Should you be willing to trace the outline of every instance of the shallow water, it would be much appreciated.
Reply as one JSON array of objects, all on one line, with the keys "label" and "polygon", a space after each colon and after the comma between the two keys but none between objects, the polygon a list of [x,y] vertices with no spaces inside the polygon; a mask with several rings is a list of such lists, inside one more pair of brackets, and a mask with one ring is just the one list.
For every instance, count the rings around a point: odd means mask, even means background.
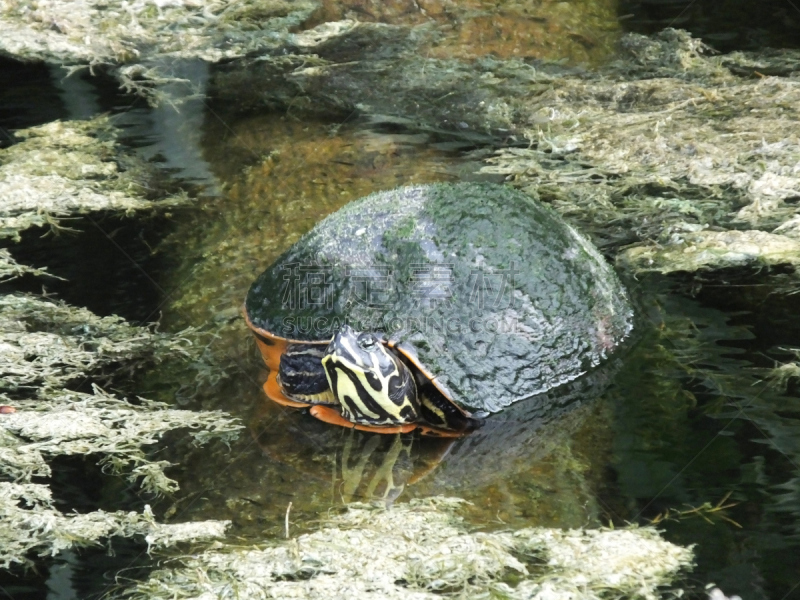
[{"label": "shallow water", "polygon": [[328,427],[299,412],[266,402],[260,387],[266,375],[237,311],[252,279],[319,219],[356,196],[404,183],[469,177],[474,157],[465,151],[440,151],[434,139],[377,131],[356,123],[333,127],[277,114],[239,119],[216,119],[207,129],[205,154],[225,192],[179,220],[161,250],[183,259],[164,276],[175,292],[163,309],[166,322],[176,326],[222,323],[216,345],[231,361],[231,377],[209,390],[200,389],[191,404],[226,409],[246,419],[249,435],[231,449],[195,450],[188,461],[181,448],[181,493],[167,509],[176,519],[227,518],[235,522],[235,533],[249,539],[283,535],[287,509],[293,532],[312,528],[319,517],[343,502],[369,499],[400,500],[434,494],[456,495],[472,502],[467,514],[474,525],[488,529],[536,525],[573,527],[660,521],[672,541],[697,545],[696,582],[713,582],[744,597],[785,597],[800,578],[800,561],[795,553],[800,527],[797,400],[765,382],[767,368],[788,356],[774,348],[800,344],[800,328],[793,320],[800,298],[771,289],[766,279],[740,279],[735,286],[692,287],[683,281],[658,278],[628,282],[641,316],[634,346],[574,390],[558,393],[560,408],[547,415],[527,414],[521,405],[491,418],[484,430],[454,442],[407,436],[380,436]]},{"label": "shallow water", "polygon": [[[234,521],[232,534],[248,542],[283,536],[287,510],[292,534],[314,527],[317,519],[343,502],[376,498],[394,501],[436,494],[457,495],[473,502],[466,515],[474,526],[490,529],[539,525],[573,527],[660,521],[671,541],[695,545],[699,564],[692,578],[700,588],[710,581],[747,599],[800,597],[800,405],[795,382],[771,386],[765,370],[791,356],[777,347],[800,346],[800,326],[795,317],[800,297],[771,288],[764,278],[737,279],[737,285],[699,287],[660,278],[628,282],[641,316],[632,346],[592,377],[559,394],[559,409],[548,415],[526,413],[524,405],[492,418],[481,432],[454,442],[407,436],[379,436],[328,427],[301,413],[267,403],[260,388],[266,374],[239,313],[249,282],[315,223],[347,202],[371,192],[410,183],[473,178],[479,153],[445,139],[346,121],[326,122],[290,112],[233,117],[216,105],[195,105],[191,117],[196,127],[183,138],[189,149],[181,157],[165,156],[170,118],[135,105],[136,101],[93,88],[99,110],[117,110],[131,143],[207,193],[196,205],[156,224],[114,219],[75,223],[88,232],[50,244],[29,233],[15,255],[22,262],[44,265],[73,283],[51,285],[63,298],[102,314],[119,313],[137,321],[160,319],[164,328],[202,327],[216,334],[210,349],[220,372],[187,382],[194,372],[179,364],[163,365],[130,386],[139,394],[198,408],[221,408],[245,419],[249,430],[234,446],[191,447],[177,435],[160,450],[165,459],[181,464],[170,474],[181,482],[179,494],[156,505],[169,521],[221,517]],[[65,553],[41,575],[0,583],[11,597],[91,597],[110,584],[99,576],[94,552]],[[14,65],[0,65],[25,85],[3,96],[2,127],[13,129],[69,115],[47,73]],[[84,464],[65,462],[54,488],[67,507],[79,509],[138,507],[143,501]],[[121,544],[121,553],[100,568],[108,571],[130,566],[143,558],[136,544]],[[463,49],[481,39],[481,20],[462,26]],[[41,107],[19,108],[30,89],[41,90]],[[73,498],[94,477],[98,498]],[[671,10],[680,3],[640,2],[651,10]],[[646,27],[651,17],[622,20],[624,26]],[[18,290],[34,285],[25,279]]]}]

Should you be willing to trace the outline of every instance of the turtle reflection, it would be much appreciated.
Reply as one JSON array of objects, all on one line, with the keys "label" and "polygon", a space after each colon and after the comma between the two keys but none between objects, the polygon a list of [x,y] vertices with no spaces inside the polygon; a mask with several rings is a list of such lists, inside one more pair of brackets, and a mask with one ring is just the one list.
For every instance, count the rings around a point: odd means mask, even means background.
[{"label": "turtle reflection", "polygon": [[452,439],[425,438],[415,434],[385,435],[359,431],[354,429],[332,428],[295,413],[281,414],[283,410],[271,403],[263,402],[250,426],[251,431],[265,455],[317,480],[330,482],[332,501],[346,503],[357,501],[379,500],[391,503],[397,499],[406,488],[430,474],[447,454],[453,443]]},{"label": "turtle reflection", "polygon": [[[600,428],[603,423],[593,423],[594,399],[606,389],[618,367],[618,361],[613,360],[590,376],[554,391],[515,405],[503,412],[488,419],[484,427],[462,438],[435,438],[424,436],[418,432],[388,435],[329,426],[295,411],[286,409],[266,400],[262,401],[249,427],[264,454],[302,476],[304,490],[329,489],[332,503],[379,500],[391,503],[402,495],[453,493],[454,488],[472,491],[478,497],[496,482],[499,474],[510,480],[544,462],[552,463],[554,448],[563,448],[583,427]],[[555,475],[543,474],[545,480]],[[411,486],[419,491],[410,492]]]}]

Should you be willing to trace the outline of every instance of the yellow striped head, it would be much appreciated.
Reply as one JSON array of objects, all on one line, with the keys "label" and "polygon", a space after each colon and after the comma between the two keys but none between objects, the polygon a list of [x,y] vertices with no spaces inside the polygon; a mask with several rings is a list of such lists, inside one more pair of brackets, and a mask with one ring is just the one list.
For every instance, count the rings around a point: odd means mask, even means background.
[{"label": "yellow striped head", "polygon": [[373,334],[357,332],[346,324],[333,338],[322,361],[331,390],[339,402],[343,416],[354,423],[377,425],[403,424],[418,421],[419,407],[413,376],[404,363]]}]

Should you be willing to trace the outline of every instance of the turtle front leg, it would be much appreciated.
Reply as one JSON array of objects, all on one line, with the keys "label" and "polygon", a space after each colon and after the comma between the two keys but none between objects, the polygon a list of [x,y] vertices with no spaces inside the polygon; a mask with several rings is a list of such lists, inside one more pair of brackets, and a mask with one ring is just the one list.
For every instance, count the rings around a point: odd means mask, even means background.
[{"label": "turtle front leg", "polygon": [[277,377],[278,373],[274,371],[270,371],[267,380],[263,385],[263,389],[268,398],[279,405],[295,408],[304,408],[310,405],[307,403],[302,403],[291,399],[285,395]]},{"label": "turtle front leg", "polygon": [[272,368],[264,389],[270,399],[284,406],[297,407],[306,407],[319,404],[336,405],[337,401],[330,389],[322,363],[325,346],[320,344],[305,344],[293,343],[287,345],[285,350],[281,356],[277,370]]}]

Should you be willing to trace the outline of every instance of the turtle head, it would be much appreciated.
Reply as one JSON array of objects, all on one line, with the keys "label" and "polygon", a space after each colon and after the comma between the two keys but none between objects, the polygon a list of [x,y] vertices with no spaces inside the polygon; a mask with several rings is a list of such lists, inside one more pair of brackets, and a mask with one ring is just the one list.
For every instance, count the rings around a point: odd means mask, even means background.
[{"label": "turtle head", "polygon": [[332,391],[341,406],[343,416],[354,423],[383,424],[398,424],[414,422],[418,416],[418,404],[414,379],[406,365],[383,343],[381,338],[369,332],[358,332],[348,325],[344,325],[331,341],[322,362]]},{"label": "turtle head", "polygon": [[394,368],[398,359],[382,342],[380,337],[368,332],[358,332],[348,325],[343,325],[339,331],[335,334],[326,351],[325,364],[333,363],[346,368],[360,376],[367,377],[366,373],[382,373]]}]

